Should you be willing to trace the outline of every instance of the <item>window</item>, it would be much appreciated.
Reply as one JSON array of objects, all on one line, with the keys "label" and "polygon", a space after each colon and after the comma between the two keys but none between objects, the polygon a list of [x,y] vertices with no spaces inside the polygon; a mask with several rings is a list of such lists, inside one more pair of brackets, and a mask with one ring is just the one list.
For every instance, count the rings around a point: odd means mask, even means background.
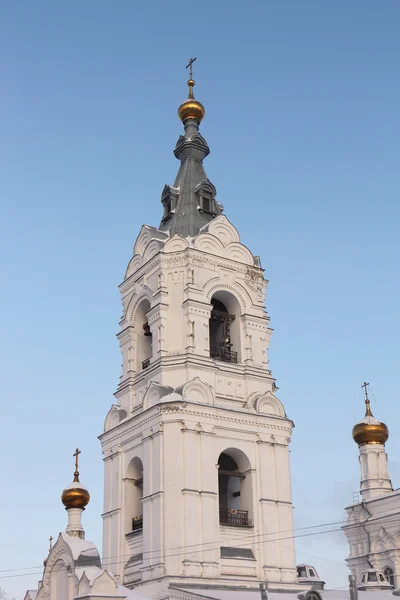
[{"label": "window", "polygon": [[150,302],[145,298],[136,309],[134,317],[134,325],[136,337],[136,352],[135,357],[136,367],[135,371],[140,371],[149,366],[152,355],[152,334],[146,314],[150,309]]},{"label": "window", "polygon": [[224,303],[214,297],[211,301],[213,307],[209,323],[210,335],[209,334],[210,346],[210,356],[223,361],[237,363],[237,352],[232,350],[233,345],[231,335],[231,323],[235,320],[235,316],[230,314],[229,313]]},{"label": "window", "polygon": [[250,517],[252,509],[252,481],[250,465],[246,456],[239,450],[233,448],[221,453],[218,460],[218,475],[219,509],[220,522],[222,525],[239,526],[246,526],[250,525]]},{"label": "window", "polygon": [[386,579],[390,584],[394,586],[395,585],[394,578],[394,574],[392,568],[388,567],[387,566],[384,570],[384,575]]},{"label": "window", "polygon": [[372,571],[373,572],[368,572],[368,582],[376,582],[378,581],[376,572]]},{"label": "window", "polygon": [[211,212],[211,199],[207,197],[202,197],[202,207],[205,212]]},{"label": "window", "polygon": [[306,568],[301,566],[302,567],[297,567],[297,577],[300,578],[306,578],[307,576]]},{"label": "window", "polygon": [[316,575],[313,569],[310,568],[309,571],[309,576],[312,577],[316,577]]},{"label": "window", "polygon": [[137,532],[143,530],[143,513],[142,509],[143,487],[143,465],[141,460],[139,457],[135,457],[130,461],[127,471],[127,475],[124,481],[126,486],[125,497],[125,533]]}]

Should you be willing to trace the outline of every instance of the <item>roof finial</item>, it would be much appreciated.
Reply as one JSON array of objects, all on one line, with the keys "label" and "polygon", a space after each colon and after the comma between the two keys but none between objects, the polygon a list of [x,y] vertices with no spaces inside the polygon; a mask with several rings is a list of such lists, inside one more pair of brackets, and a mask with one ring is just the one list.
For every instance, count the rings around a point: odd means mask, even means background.
[{"label": "roof finial", "polygon": [[370,408],[370,401],[368,395],[368,390],[369,382],[368,384],[365,380],[361,387],[364,388],[365,396],[366,412],[365,416],[372,416],[372,414]]},{"label": "roof finial", "polygon": [[189,98],[194,98],[193,91],[193,87],[195,83],[193,79],[193,75],[192,66],[195,61],[197,57],[193,58],[190,58],[188,65],[187,64],[186,69],[189,68],[189,78],[188,82],[189,90]]},{"label": "roof finial", "polygon": [[53,546],[52,541],[53,543],[53,538],[51,535],[49,538],[49,552],[51,551]]},{"label": "roof finial", "polygon": [[77,447],[76,450],[74,454],[73,455],[75,458],[75,463],[74,482],[79,482],[78,460],[78,457],[81,452]]}]

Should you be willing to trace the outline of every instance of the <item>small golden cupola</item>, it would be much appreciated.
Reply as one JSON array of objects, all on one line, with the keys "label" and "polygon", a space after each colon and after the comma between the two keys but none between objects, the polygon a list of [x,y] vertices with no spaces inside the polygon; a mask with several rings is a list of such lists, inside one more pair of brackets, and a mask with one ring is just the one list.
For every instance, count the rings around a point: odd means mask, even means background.
[{"label": "small golden cupola", "polygon": [[179,106],[178,111],[178,115],[184,124],[184,122],[189,119],[196,119],[200,123],[205,115],[205,109],[203,105],[198,101],[194,99],[193,89],[195,82],[193,79],[192,65],[196,58],[193,59],[191,58],[186,68],[190,68],[188,84],[189,88],[189,95],[187,99]]},{"label": "small golden cupola", "polygon": [[390,435],[386,424],[376,420],[372,414],[370,407],[370,402],[367,389],[368,383],[364,382],[363,387],[365,391],[365,400],[366,410],[364,419],[353,427],[352,434],[354,441],[360,446],[364,444],[380,444],[384,445]]},{"label": "small golden cupola", "polygon": [[90,497],[89,491],[81,484],[79,480],[78,461],[78,457],[81,451],[77,448],[73,456],[75,457],[75,469],[73,482],[63,490],[61,498],[62,502],[67,510],[72,509],[79,509],[84,510],[88,503],[89,503]]}]

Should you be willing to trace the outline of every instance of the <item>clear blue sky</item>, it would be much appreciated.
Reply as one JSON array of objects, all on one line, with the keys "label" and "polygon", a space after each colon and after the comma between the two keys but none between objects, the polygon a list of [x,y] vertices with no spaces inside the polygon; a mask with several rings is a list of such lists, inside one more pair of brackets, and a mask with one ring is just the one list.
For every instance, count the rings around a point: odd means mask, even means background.
[{"label": "clear blue sky", "polygon": [[[116,336],[121,309],[118,289],[142,223],[158,225],[161,214],[160,195],[165,183],[172,184],[179,164],[171,153],[182,128],[175,111],[186,95],[187,59],[195,55],[196,94],[208,111],[201,130],[212,150],[205,167],[230,220],[239,227],[243,242],[261,257],[269,283],[267,303],[273,329],[270,360],[287,412],[296,424],[291,449],[295,517],[297,527],[340,520],[359,483],[357,448],[351,438],[351,427],[363,414],[361,382],[370,381],[373,411],[389,425],[391,436],[387,446],[393,484],[400,487],[399,318],[399,249],[400,13],[399,0],[273,1],[136,2],[132,0],[65,2],[19,0],[3,2],[0,8],[0,164],[1,232],[0,365],[2,412],[0,451],[1,570],[42,565],[50,535],[56,536],[67,524],[59,493],[72,478],[74,447],[82,448],[81,472],[93,498],[83,517],[87,536],[101,546],[103,468],[99,436],[121,372]],[[348,573],[342,562],[349,552],[341,533],[298,539],[298,562],[313,562],[330,586],[346,586]],[[0,579],[0,586],[19,597],[40,575]]]}]

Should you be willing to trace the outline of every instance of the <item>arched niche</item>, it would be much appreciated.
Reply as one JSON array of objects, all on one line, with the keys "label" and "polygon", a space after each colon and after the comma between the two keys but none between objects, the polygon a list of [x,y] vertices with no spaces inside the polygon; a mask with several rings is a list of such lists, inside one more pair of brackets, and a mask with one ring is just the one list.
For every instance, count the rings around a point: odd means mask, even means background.
[{"label": "arched niche", "polygon": [[136,272],[143,264],[143,260],[141,256],[139,255],[134,255],[130,261],[127,268],[125,275],[125,279],[126,279]]},{"label": "arched niche", "polygon": [[218,256],[223,256],[224,252],[224,248],[222,242],[215,236],[209,233],[205,232],[200,234],[195,238],[194,243],[194,247],[198,250],[212,254]]},{"label": "arched niche", "polygon": [[214,396],[211,387],[196,377],[182,386],[182,388],[177,388],[177,392],[181,394],[183,399],[184,400],[201,403],[210,404],[214,404]]},{"label": "arched niche", "polygon": [[51,583],[50,590],[50,600],[69,600],[69,584],[68,569],[66,564],[63,560],[59,559],[54,563],[50,577]]},{"label": "arched niche", "polygon": [[175,234],[173,238],[169,239],[165,244],[164,248],[164,252],[167,253],[179,252],[185,250],[188,246],[188,241],[184,238],[182,238],[176,234]]},{"label": "arched niche", "polygon": [[254,483],[250,461],[244,452],[236,448],[231,447],[224,450],[218,457],[218,478],[219,512],[220,524],[230,526],[248,526],[252,524],[253,516],[253,487]]},{"label": "arched niche", "polygon": [[237,299],[232,293],[225,290],[218,290],[212,296],[210,302],[212,307],[209,322],[209,334],[210,356],[215,359],[234,363],[241,362],[241,325],[240,321],[241,311],[240,305]]},{"label": "arched niche", "polygon": [[254,260],[253,256],[246,246],[236,242],[232,242],[225,247],[225,253],[226,258],[245,264],[254,266]]},{"label": "arched niche", "polygon": [[208,231],[217,237],[221,241],[224,246],[232,242],[240,242],[239,232],[235,228],[224,215],[220,215],[209,223],[208,227]]},{"label": "arched niche", "polygon": [[285,411],[283,406],[279,399],[270,392],[259,395],[258,396],[254,403],[254,407],[257,412],[263,414],[276,416],[281,417],[285,417]]},{"label": "arched niche", "polygon": [[136,336],[135,355],[135,371],[138,372],[148,367],[153,353],[152,344],[152,333],[148,323],[147,312],[151,309],[150,302],[147,298],[143,298],[139,303],[136,308],[133,319],[133,324]]},{"label": "arched niche", "polygon": [[144,395],[143,402],[143,411],[159,403],[160,399],[165,396],[169,395],[173,392],[173,388],[168,386],[163,386],[155,382],[151,381]]},{"label": "arched niche", "polygon": [[136,456],[130,462],[127,469],[125,481],[125,517],[124,521],[125,534],[131,533],[133,531],[141,531],[143,528],[143,512],[142,508],[143,488],[143,477],[144,477],[142,460]]},{"label": "arched niche", "polygon": [[163,246],[164,245],[162,241],[154,239],[152,239],[147,245],[143,253],[143,261],[146,262],[149,260],[158,253]]},{"label": "arched niche", "polygon": [[117,426],[121,421],[127,417],[127,412],[122,408],[118,405],[113,404],[106,417],[104,427],[104,431],[107,431]]}]

